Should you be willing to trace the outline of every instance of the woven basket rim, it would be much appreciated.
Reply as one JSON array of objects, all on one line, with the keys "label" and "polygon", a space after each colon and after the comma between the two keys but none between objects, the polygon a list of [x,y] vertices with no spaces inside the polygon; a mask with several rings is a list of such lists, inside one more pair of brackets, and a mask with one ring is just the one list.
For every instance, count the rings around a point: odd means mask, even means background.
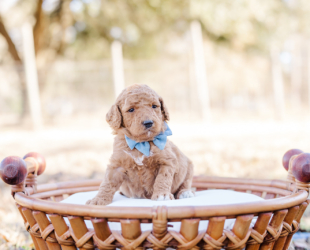
[{"label": "woven basket rim", "polygon": [[[201,218],[205,219],[216,216],[227,216],[232,217],[243,214],[257,214],[263,212],[269,212],[284,209],[298,205],[307,200],[309,193],[303,190],[294,193],[284,188],[287,182],[279,180],[270,180],[248,179],[235,178],[211,177],[195,176],[193,186],[198,186],[207,180],[213,179],[213,183],[226,182],[230,180],[231,184],[239,183],[240,186],[247,186],[250,188],[265,188],[273,193],[281,190],[289,195],[283,197],[270,199],[256,202],[248,202],[236,204],[223,205],[201,206],[167,207],[167,219]],[[74,205],[44,200],[37,198],[38,194],[33,194],[29,188],[30,196],[23,193],[15,193],[15,201],[22,206],[37,211],[42,211],[51,214],[59,214],[67,216],[77,216],[97,218],[120,219],[152,219],[154,215],[154,208],[148,207],[115,207],[84,205]],[[78,181],[64,182],[49,184],[38,185],[37,188],[39,195],[45,192],[64,190],[64,194],[70,188],[75,188],[82,187],[82,190],[87,188],[94,189],[100,184],[100,180],[87,180],[83,181]]]}]

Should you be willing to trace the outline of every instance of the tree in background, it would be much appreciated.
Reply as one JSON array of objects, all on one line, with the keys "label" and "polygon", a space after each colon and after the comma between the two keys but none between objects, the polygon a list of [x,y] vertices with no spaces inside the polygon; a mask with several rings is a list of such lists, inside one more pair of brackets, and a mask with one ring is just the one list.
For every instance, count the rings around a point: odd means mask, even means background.
[{"label": "tree in background", "polygon": [[224,0],[215,1],[193,0],[189,1],[145,0],[131,0],[127,1],[119,0],[39,0],[35,1],[23,0],[18,0],[8,13],[2,13],[4,19],[8,23],[15,19],[19,19],[19,25],[24,21],[17,17],[26,6],[31,6],[25,17],[31,17],[35,20],[34,28],[35,49],[38,57],[41,52],[45,58],[53,58],[58,55],[80,59],[109,57],[109,49],[108,45],[115,37],[123,42],[125,57],[137,58],[155,56],[158,52],[159,44],[172,34],[181,36],[188,32],[189,23],[194,19],[202,22],[204,34],[212,41],[230,46],[234,49],[243,50],[253,49],[264,51],[269,45],[271,39],[283,40],[294,32],[305,32],[310,20],[306,13],[310,8],[310,4],[306,1],[289,0],[283,1],[274,0],[264,2],[253,0],[228,1]]},{"label": "tree in background", "polygon": [[[202,25],[204,34],[213,44],[224,46],[241,53],[255,51],[260,53],[269,54],[270,44],[275,43],[280,48],[293,34],[301,34],[307,38],[310,19],[309,14],[310,4],[307,0],[273,0],[269,1],[247,0],[234,1],[222,0],[215,1],[197,0],[186,1],[176,0],[85,0],[14,0],[10,9],[5,12],[1,11],[0,32],[5,39],[11,58],[19,65],[23,59],[20,54],[19,37],[12,35],[25,20],[32,20],[38,69],[44,69],[57,58],[67,58],[77,60],[83,60],[105,58],[110,57],[110,43],[116,38],[123,43],[124,54],[125,58],[148,58],[163,54],[166,42],[169,37],[184,37],[188,32],[191,20],[199,20]],[[19,73],[21,81],[21,94],[23,98],[23,103],[26,104],[26,98],[23,77]],[[42,73],[39,80],[41,87],[44,87],[44,76]],[[21,114],[25,114],[25,109]]]}]

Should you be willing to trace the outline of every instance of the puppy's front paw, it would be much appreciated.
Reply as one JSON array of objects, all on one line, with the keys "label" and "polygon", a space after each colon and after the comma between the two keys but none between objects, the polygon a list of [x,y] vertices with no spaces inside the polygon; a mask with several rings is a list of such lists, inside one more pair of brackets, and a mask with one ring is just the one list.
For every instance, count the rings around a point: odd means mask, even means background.
[{"label": "puppy's front paw", "polygon": [[154,200],[159,201],[170,200],[174,200],[174,196],[170,193],[169,192],[165,193],[157,193],[153,194],[151,199]]},{"label": "puppy's front paw", "polygon": [[86,204],[89,205],[107,205],[111,203],[112,202],[101,198],[96,197],[92,199],[87,201]]},{"label": "puppy's front paw", "polygon": [[184,191],[180,194],[178,198],[181,199],[187,198],[191,198],[195,196],[193,192],[190,190],[186,190]]}]

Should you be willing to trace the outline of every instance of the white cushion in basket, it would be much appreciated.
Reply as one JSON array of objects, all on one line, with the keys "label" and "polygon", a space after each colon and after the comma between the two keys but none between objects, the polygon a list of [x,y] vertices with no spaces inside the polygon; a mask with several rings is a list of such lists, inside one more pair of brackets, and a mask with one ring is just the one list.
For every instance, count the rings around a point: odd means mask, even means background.
[{"label": "white cushion in basket", "polygon": [[[118,207],[150,207],[162,205],[165,205],[169,207],[182,206],[197,206],[216,205],[233,204],[249,202],[260,201],[265,199],[252,194],[238,192],[227,190],[206,190],[204,191],[199,191],[195,192],[195,197],[191,198],[181,199],[166,201],[155,201],[147,199],[140,199],[128,198],[122,195],[118,192],[114,195],[113,202],[107,206]],[[92,198],[96,195],[98,191],[92,191],[88,192],[77,193],[60,202],[71,204],[79,204],[81,205],[86,203],[86,201]],[[110,230],[121,230],[121,225],[117,222],[109,222]],[[167,228],[170,230],[174,230],[179,231],[181,223],[179,222],[170,222],[168,223],[174,227]],[[232,229],[235,219],[228,219],[225,223],[225,229]],[[152,223],[141,223],[141,230],[143,231],[152,229]],[[199,226],[199,230],[206,230],[209,221],[200,221]],[[86,221],[86,226],[89,228],[93,228],[91,221]],[[256,216],[252,221],[251,227],[253,227],[256,220]],[[66,218],[67,224],[68,222]]]}]

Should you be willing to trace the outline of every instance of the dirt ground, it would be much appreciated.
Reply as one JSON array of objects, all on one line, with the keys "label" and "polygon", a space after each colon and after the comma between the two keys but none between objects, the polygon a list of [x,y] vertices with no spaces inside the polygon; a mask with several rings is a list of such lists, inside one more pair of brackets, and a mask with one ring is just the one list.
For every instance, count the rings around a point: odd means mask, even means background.
[{"label": "dirt ground", "polygon": [[[310,152],[309,135],[310,137],[309,122],[255,122],[210,124],[176,123],[171,122],[170,126],[174,134],[169,138],[194,162],[196,174],[236,177],[269,178],[286,178],[286,173],[281,164],[282,155],[289,149],[298,148]],[[0,129],[0,159],[12,155],[23,156],[30,151],[37,151],[46,157],[47,168],[44,174],[38,178],[39,183],[96,178],[102,178],[112,150],[113,135],[107,125],[100,124],[95,126],[62,126],[46,127],[42,130],[36,132],[28,129],[5,127]],[[10,188],[0,180],[0,249],[28,249],[32,247],[30,239],[24,228],[22,220],[10,195]],[[305,228],[310,227],[310,217],[305,217],[301,225]]]}]

